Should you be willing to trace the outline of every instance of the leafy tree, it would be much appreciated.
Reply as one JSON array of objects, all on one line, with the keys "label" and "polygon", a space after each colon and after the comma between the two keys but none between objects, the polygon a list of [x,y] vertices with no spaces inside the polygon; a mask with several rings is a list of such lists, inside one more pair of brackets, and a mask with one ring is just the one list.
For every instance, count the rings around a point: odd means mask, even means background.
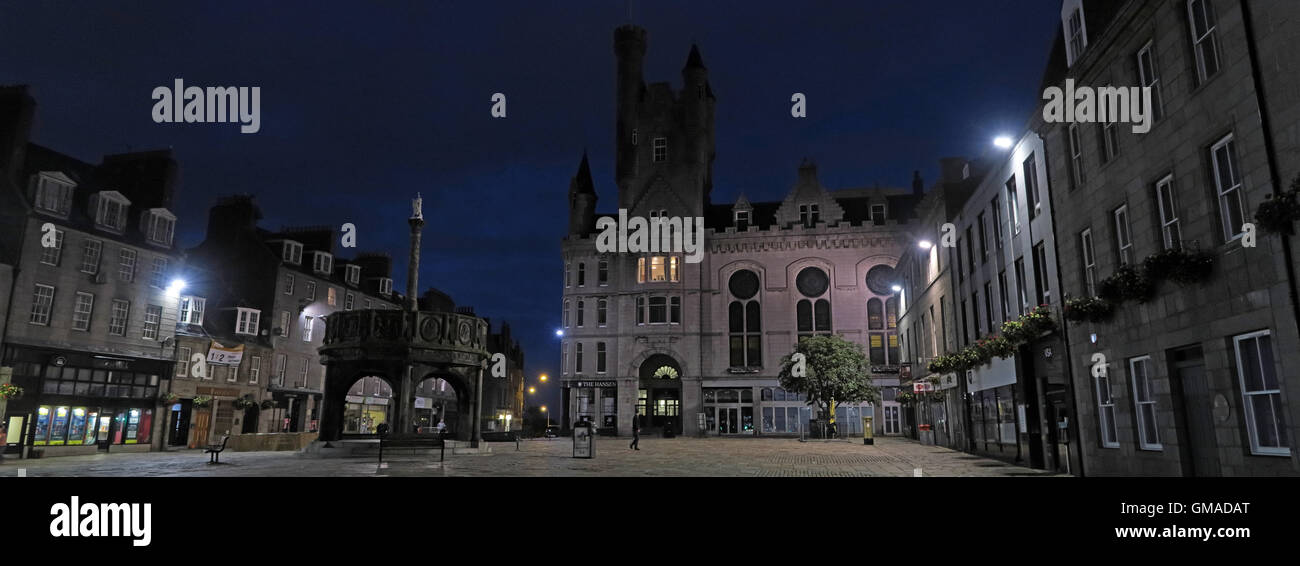
[{"label": "leafy tree", "polygon": [[[809,403],[819,405],[824,415],[833,415],[834,405],[840,403],[874,402],[879,399],[879,389],[870,382],[868,361],[860,345],[846,340],[838,335],[802,337],[792,353],[782,358],[779,382],[784,389],[805,394]],[[804,370],[801,375],[797,375],[794,354],[802,354],[804,358]]]}]

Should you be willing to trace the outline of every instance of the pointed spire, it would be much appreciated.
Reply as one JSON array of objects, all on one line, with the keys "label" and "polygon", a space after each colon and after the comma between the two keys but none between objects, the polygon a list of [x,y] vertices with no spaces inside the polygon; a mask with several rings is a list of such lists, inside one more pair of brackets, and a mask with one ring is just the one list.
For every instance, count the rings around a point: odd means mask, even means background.
[{"label": "pointed spire", "polygon": [[685,69],[695,68],[706,69],[705,65],[703,64],[701,55],[696,44],[693,44],[685,66]]},{"label": "pointed spire", "polygon": [[589,162],[586,150],[584,150],[584,154],[577,173],[571,181],[570,190],[571,193],[589,193],[594,194],[594,183],[589,166]]}]

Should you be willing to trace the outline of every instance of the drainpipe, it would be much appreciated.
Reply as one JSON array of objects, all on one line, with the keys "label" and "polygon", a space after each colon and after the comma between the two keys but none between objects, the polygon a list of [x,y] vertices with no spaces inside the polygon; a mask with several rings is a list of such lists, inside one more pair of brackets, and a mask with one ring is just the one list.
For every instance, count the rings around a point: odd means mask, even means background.
[{"label": "drainpipe", "polygon": [[[1078,428],[1081,421],[1078,397],[1075,391],[1075,384],[1073,376],[1073,357],[1069,335],[1070,326],[1063,313],[1066,296],[1061,277],[1062,272],[1060,253],[1055,253],[1056,287],[1059,291],[1062,306],[1061,327],[1061,337],[1065,350],[1064,355],[1066,360],[1064,364],[1067,386],[1066,391],[1071,404],[1071,420],[1066,430],[1066,462],[1073,461],[1070,454],[1071,444],[1076,447],[1080,454],[1078,461],[1078,477],[1086,477],[1086,460]],[[1052,175],[1046,175],[1047,198],[1051,212],[1053,242],[1055,250],[1059,250],[1060,235],[1058,231],[1057,216],[1057,208],[1053,198]],[[1043,166],[1045,171],[1051,171],[1050,162],[1051,158],[1045,138],[1040,131],[1035,131],[1036,136],[1043,142]],[[1050,426],[1059,426],[1054,422]],[[1070,442],[1072,436],[1074,443]]]},{"label": "drainpipe", "polygon": [[[1258,50],[1253,23],[1253,17],[1249,3],[1245,0],[1240,0],[1241,5],[1255,95],[1264,137],[1264,144],[1270,178],[1273,188],[1273,194],[1278,195],[1284,190],[1281,177],[1277,167],[1277,156],[1269,112],[1260,68]],[[1283,233],[1280,237],[1283,249],[1284,264],[1286,268],[1293,318],[1300,330],[1300,296],[1297,292],[1296,281],[1296,272],[1293,260],[1291,241],[1291,235]]]}]

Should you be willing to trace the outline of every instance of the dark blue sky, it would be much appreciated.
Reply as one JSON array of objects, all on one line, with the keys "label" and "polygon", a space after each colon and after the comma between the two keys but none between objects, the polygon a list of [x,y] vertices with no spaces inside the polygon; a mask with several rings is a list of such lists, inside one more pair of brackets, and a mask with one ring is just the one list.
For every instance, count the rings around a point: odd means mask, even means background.
[{"label": "dark blue sky", "polygon": [[[0,84],[31,84],[39,106],[34,141],[96,164],[104,153],[172,147],[182,168],[178,204],[181,245],[193,246],[202,239],[208,207],[222,194],[255,193],[269,227],[355,223],[361,249],[393,253],[397,286],[404,285],[408,199],[423,192],[426,218],[421,284],[437,286],[494,321],[508,320],[525,347],[530,384],[539,373],[556,374],[561,274],[559,244],[567,226],[566,191],[584,148],[589,151],[603,211],[617,202],[612,176],[614,85],[613,29],[629,19],[626,1],[460,2],[27,2],[0,0]],[[645,80],[678,83],[692,41],[699,44],[718,102],[714,201],[729,202],[742,190],[751,200],[779,200],[793,183],[800,159],[812,157],[826,186],[909,185],[914,168],[932,182],[941,156],[981,154],[993,136],[1022,127],[1036,102],[1039,80],[1058,21],[1059,2],[1045,0],[770,2],[663,0],[633,2],[633,21],[649,30]],[[233,124],[154,124],[150,91],[179,77],[192,86],[261,86],[261,132],[246,136]],[[793,92],[807,94],[809,118],[793,119],[789,112]],[[508,95],[508,118],[492,119],[490,98],[496,91]],[[549,385],[547,402],[558,402],[557,387]]]}]

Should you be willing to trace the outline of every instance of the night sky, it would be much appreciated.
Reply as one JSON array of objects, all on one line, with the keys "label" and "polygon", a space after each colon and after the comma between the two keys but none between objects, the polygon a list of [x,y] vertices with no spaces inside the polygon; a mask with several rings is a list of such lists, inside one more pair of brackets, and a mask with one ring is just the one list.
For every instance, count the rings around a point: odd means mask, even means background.
[{"label": "night sky", "polygon": [[[254,193],[264,213],[263,227],[356,224],[360,249],[392,253],[398,290],[405,284],[408,200],[423,192],[426,220],[420,283],[441,289],[495,322],[507,319],[525,348],[529,381],[558,367],[561,270],[559,244],[567,229],[566,192],[584,149],[589,152],[603,212],[618,201],[612,180],[615,70],[611,33],[630,16],[626,1],[500,2],[204,2],[0,2],[0,84],[30,84],[39,107],[33,141],[96,164],[104,154],[171,147],[181,167],[178,240],[185,249],[202,241],[208,209],[222,194]],[[1038,99],[1037,87],[1059,19],[1059,2],[1015,0],[772,2],[662,0],[633,2],[632,21],[648,30],[646,82],[672,81],[676,89],[692,41],[699,44],[718,101],[714,202],[731,202],[742,190],[750,200],[780,200],[795,180],[797,165],[805,155],[818,162],[821,181],[830,188],[909,185],[914,168],[932,183],[940,156],[984,154],[994,135],[1018,133]],[[241,135],[237,124],[154,124],[151,91],[180,77],[190,86],[261,86],[261,132]],[[489,112],[493,92],[508,95],[508,118],[494,120]],[[790,117],[793,92],[807,94],[809,118]],[[557,382],[543,388],[546,403],[559,403]]]}]

